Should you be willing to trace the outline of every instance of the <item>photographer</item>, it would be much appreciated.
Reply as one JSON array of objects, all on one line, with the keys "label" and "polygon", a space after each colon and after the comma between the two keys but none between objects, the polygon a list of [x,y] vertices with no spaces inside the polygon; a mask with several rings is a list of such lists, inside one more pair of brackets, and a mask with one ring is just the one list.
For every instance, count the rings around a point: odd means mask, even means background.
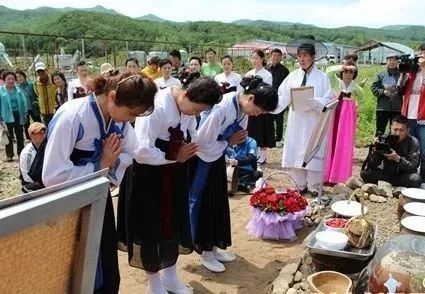
[{"label": "photographer", "polygon": [[[391,126],[391,135],[386,138],[378,138],[368,157],[365,170],[361,172],[361,176],[365,183],[376,183],[381,180],[389,182],[394,186],[413,187],[420,187],[422,181],[420,175],[416,173],[419,165],[419,157],[420,151],[418,139],[408,134],[408,121],[406,117],[402,116],[396,116],[393,120]],[[396,139],[393,143],[389,138]]]},{"label": "photographer", "polygon": [[402,97],[397,88],[397,83],[401,74],[398,69],[398,57],[392,53],[386,57],[387,70],[378,74],[371,87],[372,93],[377,97],[376,120],[376,134],[385,132],[388,122],[389,124],[395,116],[400,115]]},{"label": "photographer", "polygon": [[425,180],[425,101],[425,42],[418,47],[417,57],[414,61],[416,67],[412,67],[412,71],[406,74],[401,74],[399,84],[401,87],[401,92],[403,93],[402,114],[408,118],[409,130],[410,135],[416,137],[419,141],[422,150],[420,158],[421,164],[420,175]]}]

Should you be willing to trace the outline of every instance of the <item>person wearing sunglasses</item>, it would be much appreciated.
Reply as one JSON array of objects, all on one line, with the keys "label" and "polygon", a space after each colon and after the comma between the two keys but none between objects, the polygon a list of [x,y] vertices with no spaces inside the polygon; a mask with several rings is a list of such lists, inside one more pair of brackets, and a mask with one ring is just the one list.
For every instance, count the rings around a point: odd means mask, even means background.
[{"label": "person wearing sunglasses", "polygon": [[193,289],[183,284],[177,276],[176,263],[180,253],[188,254],[192,252],[192,244],[190,230],[188,204],[189,174],[189,162],[198,150],[198,145],[190,141],[196,134],[196,116],[207,110],[220,101],[221,97],[220,86],[211,78],[196,78],[190,75],[184,83],[185,87],[173,86],[160,91],[155,99],[155,109],[151,116],[136,119],[135,128],[138,144],[133,165],[127,170],[125,178],[120,187],[118,210],[118,229],[120,244],[125,245],[128,252],[130,266],[142,269],[147,273],[149,283],[147,293],[152,294],[166,294],[167,291],[178,294],[188,294],[193,293]]},{"label": "person wearing sunglasses", "polygon": [[[92,94],[85,99],[74,99],[67,102],[58,109],[48,127],[47,145],[46,145],[42,175],[43,184],[47,187],[75,179],[103,169],[108,169],[108,178],[114,186],[118,186],[122,180],[125,170],[132,162],[137,144],[133,129],[130,122],[142,115],[148,115],[153,111],[154,99],[157,89],[155,84],[149,79],[127,73],[106,79],[100,75],[94,78],[90,86]],[[96,293],[118,293],[120,280],[118,266],[117,245],[114,213],[110,194],[106,206],[100,248],[99,259],[94,288]]]}]

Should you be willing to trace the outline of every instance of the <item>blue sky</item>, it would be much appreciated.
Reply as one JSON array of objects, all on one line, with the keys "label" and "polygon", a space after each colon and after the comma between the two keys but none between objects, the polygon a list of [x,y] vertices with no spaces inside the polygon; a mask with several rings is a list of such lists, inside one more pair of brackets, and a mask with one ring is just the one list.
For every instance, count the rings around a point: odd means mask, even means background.
[{"label": "blue sky", "polygon": [[306,23],[322,27],[363,26],[379,28],[386,25],[399,24],[406,24],[425,25],[425,18],[423,14],[425,10],[425,1],[421,0],[323,0],[319,1],[305,0],[237,0],[233,1],[225,0],[143,0],[139,1],[131,0],[105,0],[101,1],[85,0],[76,0],[72,1],[66,0],[20,0],[12,2],[0,0],[0,4],[15,9],[32,9],[40,6],[61,7],[68,6],[86,8],[101,5],[107,8],[111,8],[130,17],[136,17],[151,13],[168,20],[179,21],[213,20],[227,22],[239,19],[261,19],[275,21],[284,21]]}]

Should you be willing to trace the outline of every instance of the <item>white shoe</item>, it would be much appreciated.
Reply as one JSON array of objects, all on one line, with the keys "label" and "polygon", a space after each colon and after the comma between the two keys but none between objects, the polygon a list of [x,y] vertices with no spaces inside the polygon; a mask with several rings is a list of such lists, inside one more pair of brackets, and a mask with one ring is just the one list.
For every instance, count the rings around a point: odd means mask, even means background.
[{"label": "white shoe", "polygon": [[222,262],[231,262],[235,260],[236,258],[235,254],[231,252],[226,251],[218,249],[214,253],[214,255],[217,260],[217,261]]},{"label": "white shoe", "polygon": [[209,270],[213,272],[217,272],[217,273],[226,271],[224,265],[217,260],[215,259],[208,259],[201,257],[201,264]]},{"label": "white shoe", "polygon": [[178,294],[193,294],[194,290],[193,288],[187,285],[182,284],[182,283],[170,285],[166,284],[163,280],[163,284],[166,290],[171,293]]}]

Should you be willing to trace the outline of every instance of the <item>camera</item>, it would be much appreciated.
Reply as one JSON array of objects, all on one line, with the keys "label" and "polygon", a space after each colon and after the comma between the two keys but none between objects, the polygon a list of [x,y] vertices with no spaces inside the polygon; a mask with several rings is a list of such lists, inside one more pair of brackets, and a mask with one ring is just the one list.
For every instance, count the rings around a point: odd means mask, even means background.
[{"label": "camera", "polygon": [[419,57],[410,58],[410,54],[404,54],[398,57],[399,63],[399,71],[402,73],[411,73],[416,72],[419,70],[419,66],[418,63]]},{"label": "camera", "polygon": [[374,145],[376,151],[381,153],[384,154],[388,154],[392,152],[391,149],[395,149],[396,144],[399,140],[399,136],[398,135],[386,134],[378,133],[377,141],[376,141]]}]

